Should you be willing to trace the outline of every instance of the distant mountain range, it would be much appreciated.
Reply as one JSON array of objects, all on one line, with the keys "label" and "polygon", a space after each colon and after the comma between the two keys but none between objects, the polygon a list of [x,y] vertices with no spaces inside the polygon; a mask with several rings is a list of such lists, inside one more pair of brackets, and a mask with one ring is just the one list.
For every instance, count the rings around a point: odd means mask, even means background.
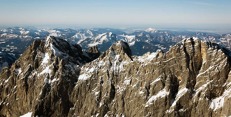
[{"label": "distant mountain range", "polygon": [[[225,34],[219,35],[221,34],[202,32],[180,31],[161,30],[157,30],[152,28],[149,28],[145,30],[127,30],[106,28],[82,29],[62,29],[58,28],[52,29],[37,29],[17,27],[11,28],[0,29],[0,51],[3,52],[8,53],[7,55],[17,59],[31,43],[35,40],[44,39],[48,36],[52,36],[59,37],[67,41],[72,44],[79,44],[85,51],[90,47],[94,46],[98,46],[99,51],[103,52],[107,50],[112,44],[120,40],[128,43],[134,55],[142,55],[148,52],[154,52],[159,49],[165,52],[173,45],[182,40],[186,38],[192,37],[197,38],[208,41],[215,42],[224,46],[229,49],[231,48],[231,34]],[[0,64],[7,62],[11,63],[5,59],[3,59]]]}]

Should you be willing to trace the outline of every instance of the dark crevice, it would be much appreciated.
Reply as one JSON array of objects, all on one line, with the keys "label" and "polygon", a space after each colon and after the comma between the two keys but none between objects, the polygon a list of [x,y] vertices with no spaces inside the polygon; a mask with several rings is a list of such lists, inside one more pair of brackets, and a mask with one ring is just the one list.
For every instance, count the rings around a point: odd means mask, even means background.
[{"label": "dark crevice", "polygon": [[[170,77],[170,93],[169,97],[170,95],[170,100],[175,100],[177,94],[179,89],[179,82],[177,77],[173,75]],[[172,102],[171,103],[172,105]]]},{"label": "dark crevice", "polygon": [[24,83],[26,94],[28,93],[29,84],[28,83],[28,78],[31,74],[32,69],[31,64],[25,74],[24,81]]},{"label": "dark crevice", "polygon": [[109,106],[115,97],[115,94],[116,92],[114,84],[111,83],[109,95],[108,99],[106,99],[103,105],[100,109],[100,116],[99,114],[100,117],[103,116],[101,117],[105,116],[106,113],[110,110],[109,107]]},{"label": "dark crevice", "polygon": [[115,87],[112,83],[111,86],[111,90],[110,91],[109,100],[110,102],[114,99],[115,95]]},{"label": "dark crevice", "polygon": [[186,47],[187,46],[183,45],[183,50],[185,54],[186,62],[186,67],[189,68],[190,71],[189,65],[190,61],[190,57],[186,49]]},{"label": "dark crevice", "polygon": [[192,48],[193,56],[195,55],[195,43],[193,38],[190,38],[191,44],[192,44]]},{"label": "dark crevice", "polygon": [[146,99],[149,97],[150,93],[150,83],[149,83],[145,86],[146,94]]}]

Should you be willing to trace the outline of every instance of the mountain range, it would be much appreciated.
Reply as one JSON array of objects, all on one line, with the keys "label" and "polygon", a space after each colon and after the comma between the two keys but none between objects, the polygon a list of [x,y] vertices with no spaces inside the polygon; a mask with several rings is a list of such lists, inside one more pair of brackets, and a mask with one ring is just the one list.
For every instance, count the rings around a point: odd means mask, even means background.
[{"label": "mountain range", "polygon": [[79,116],[87,116],[106,117],[110,116],[129,117],[138,117],[142,116],[149,117],[169,117],[190,116],[194,117],[203,116],[209,116],[214,117],[231,115],[231,76],[230,72],[231,64],[231,51],[224,46],[204,39],[192,38],[185,38],[170,47],[169,50],[159,50],[147,53],[141,56],[133,55],[134,51],[131,47],[131,43],[121,40],[114,42],[105,52],[100,52],[94,44],[87,51],[77,44],[72,43],[62,39],[59,37],[49,36],[42,40],[35,40],[17,60],[9,67],[3,69],[0,75],[0,116],[19,116],[24,115],[53,117],[62,116],[74,117]]},{"label": "mountain range", "polygon": [[[88,50],[88,48],[93,46],[97,46],[99,51],[104,52],[114,43],[121,40],[128,43],[132,51],[133,55],[142,55],[148,52],[154,52],[159,49],[165,52],[172,46],[178,42],[186,38],[190,38],[192,37],[207,41],[215,42],[229,49],[231,48],[230,39],[231,41],[231,34],[221,34],[201,32],[179,31],[162,30],[158,30],[150,28],[143,30],[114,29],[108,28],[104,28],[82,29],[62,29],[58,28],[54,29],[42,29],[30,28],[15,27],[11,28],[5,28],[0,30],[0,51],[7,54],[0,55],[1,60],[0,62],[0,66],[10,65],[18,58],[34,40],[44,39],[48,36],[53,36],[61,38],[67,41],[72,44],[79,44],[84,50]],[[11,60],[7,58],[15,58]]]}]

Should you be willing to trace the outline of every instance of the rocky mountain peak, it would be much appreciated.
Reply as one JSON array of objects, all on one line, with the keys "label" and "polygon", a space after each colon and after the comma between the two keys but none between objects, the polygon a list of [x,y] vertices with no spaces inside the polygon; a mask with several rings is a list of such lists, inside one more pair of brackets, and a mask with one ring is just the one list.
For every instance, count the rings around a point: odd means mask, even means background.
[{"label": "rocky mountain peak", "polygon": [[119,41],[114,45],[116,45],[115,48],[117,48],[122,49],[120,50],[125,52],[123,53],[126,53],[130,58],[132,56],[132,52],[128,44],[129,43],[127,43],[123,41]]},{"label": "rocky mountain peak", "polygon": [[103,57],[105,56],[115,58],[113,57],[119,56],[126,60],[129,59],[131,60],[132,58],[132,54],[131,50],[129,46],[126,42],[120,41],[117,42],[110,47],[104,54],[107,54],[102,56]]},{"label": "rocky mountain peak", "polygon": [[93,47],[89,47],[87,52],[89,57],[90,55],[91,57],[89,58],[96,59],[100,56],[100,53],[101,55],[100,51],[99,51],[97,46],[91,46]]},{"label": "rocky mountain peak", "polygon": [[70,45],[68,42],[62,39],[54,37],[55,36],[48,36],[45,41],[45,49],[50,52],[52,53],[52,55],[62,58],[67,58],[67,56],[76,57],[78,57],[81,53],[82,55],[82,49],[77,47],[77,46]]},{"label": "rocky mountain peak", "polygon": [[[18,60],[13,64],[11,68],[3,71],[0,81],[3,82],[0,84],[1,96],[1,102],[5,101],[11,105],[5,107],[6,103],[1,103],[0,107],[4,106],[4,108],[0,108],[0,114],[5,113],[2,115],[8,116],[10,115],[15,116],[15,115],[19,116],[20,115],[29,109],[30,111],[34,111],[34,114],[40,116],[45,115],[49,116],[49,113],[44,114],[43,109],[51,110],[53,108],[45,108],[44,105],[60,105],[60,108],[56,111],[63,114],[60,115],[66,115],[70,107],[68,100],[64,100],[70,92],[67,90],[71,90],[74,86],[75,82],[77,81],[80,69],[80,66],[93,59],[83,53],[81,47],[77,45],[71,45],[64,40],[52,36],[48,36],[45,40],[37,40],[32,43]],[[18,105],[23,105],[21,110],[17,110]],[[11,104],[12,100],[16,100],[16,102]],[[14,91],[14,93],[9,96],[8,94]],[[9,111],[13,111],[15,113],[9,113]],[[13,96],[17,95],[17,99]],[[48,101],[53,98],[55,100]],[[57,93],[51,93],[55,91]]]},{"label": "rocky mountain peak", "polygon": [[89,52],[77,51],[81,46],[75,45],[71,45],[60,39],[53,37],[48,37],[46,41],[35,41],[20,58],[14,63],[10,69],[4,70],[0,75],[0,116],[19,116],[29,112],[34,116],[101,116],[138,116],[169,116],[173,117],[178,116],[229,116],[231,113],[230,105],[231,93],[231,72],[230,51],[219,45],[214,43],[206,42],[192,38],[186,39],[173,46],[165,53],[160,50],[154,53],[148,53],[140,57],[134,57],[127,43],[120,41],[114,44],[98,58],[92,61],[84,62],[90,53],[98,53],[97,47],[90,48]]}]

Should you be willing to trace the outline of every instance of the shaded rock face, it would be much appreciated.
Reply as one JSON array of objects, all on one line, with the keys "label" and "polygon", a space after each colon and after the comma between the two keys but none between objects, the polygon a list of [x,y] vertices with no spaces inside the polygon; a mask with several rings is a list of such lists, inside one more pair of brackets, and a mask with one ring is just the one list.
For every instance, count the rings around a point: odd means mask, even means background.
[{"label": "shaded rock face", "polygon": [[1,72],[2,68],[11,66],[12,64],[12,62],[13,64],[16,59],[16,57],[5,52],[0,52],[0,70]]},{"label": "shaded rock face", "polygon": [[90,56],[90,58],[95,59],[99,57],[100,56],[100,52],[97,47],[98,46],[92,46],[94,47],[89,47],[88,51],[87,52],[88,56]]},{"label": "shaded rock face", "polygon": [[14,63],[10,69],[4,69],[0,76],[0,116],[19,116],[31,111],[34,116],[67,116],[71,117],[80,116],[123,116],[130,117],[134,116],[138,117],[143,116],[151,117],[156,116],[169,116],[173,117],[184,116],[192,116],[196,117],[201,116],[227,116],[231,115],[231,94],[230,51],[214,43],[204,42],[194,39],[186,39],[172,47],[165,53],[158,51],[155,53],[148,53],[139,57],[134,57],[127,43],[120,41],[112,45],[109,49],[96,59],[90,62],[88,60],[91,53],[98,53],[97,49],[90,49],[87,56],[79,46],[73,46],[62,40],[57,39],[54,37],[48,37],[46,41],[35,41],[20,58]]}]

